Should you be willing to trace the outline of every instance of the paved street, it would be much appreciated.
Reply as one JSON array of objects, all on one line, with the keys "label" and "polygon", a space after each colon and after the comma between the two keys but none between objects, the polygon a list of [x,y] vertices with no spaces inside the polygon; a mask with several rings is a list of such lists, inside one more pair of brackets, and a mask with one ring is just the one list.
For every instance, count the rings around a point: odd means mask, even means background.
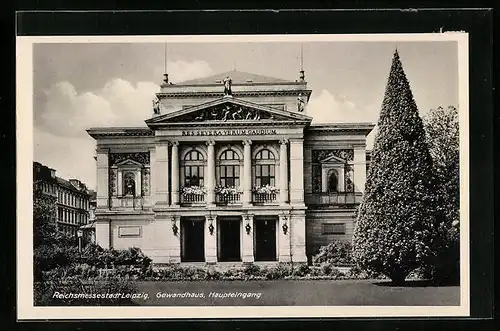
[{"label": "paved street", "polygon": [[304,305],[358,305],[362,306],[371,305],[394,306],[418,305],[427,306],[442,305],[446,306],[459,305],[460,290],[458,286],[430,286],[417,282],[409,282],[408,286],[400,287],[391,286],[389,281],[375,280],[345,280],[331,281],[327,280],[303,281],[277,280],[279,281],[223,281],[175,282],[139,282],[139,291],[149,294],[149,300],[140,299],[134,301],[141,305],[178,306],[258,306],[267,305],[271,306]]}]

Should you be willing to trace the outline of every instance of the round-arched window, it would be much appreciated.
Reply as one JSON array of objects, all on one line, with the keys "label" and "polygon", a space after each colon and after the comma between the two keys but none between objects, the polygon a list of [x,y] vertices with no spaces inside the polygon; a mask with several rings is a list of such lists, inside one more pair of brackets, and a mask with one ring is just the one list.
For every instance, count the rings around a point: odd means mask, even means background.
[{"label": "round-arched window", "polygon": [[197,150],[191,150],[185,155],[184,160],[184,186],[187,187],[191,186],[195,186],[204,187],[204,159],[202,153]]},{"label": "round-arched window", "polygon": [[263,149],[257,153],[255,157],[254,168],[254,187],[260,187],[268,185],[271,186],[276,186],[275,179],[275,155],[269,149]]},{"label": "round-arched window", "polygon": [[221,153],[219,160],[219,185],[223,187],[239,187],[240,183],[240,173],[239,156],[233,149],[228,149]]}]

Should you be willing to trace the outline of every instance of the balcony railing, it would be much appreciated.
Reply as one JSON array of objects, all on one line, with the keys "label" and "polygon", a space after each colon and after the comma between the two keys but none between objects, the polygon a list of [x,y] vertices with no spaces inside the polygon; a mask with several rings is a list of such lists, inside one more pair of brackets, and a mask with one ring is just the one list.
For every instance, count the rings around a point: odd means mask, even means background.
[{"label": "balcony railing", "polygon": [[252,202],[257,204],[261,204],[272,203],[277,201],[277,194],[275,193],[261,193],[253,192],[252,195]]},{"label": "balcony railing", "polygon": [[187,194],[181,194],[180,199],[181,204],[189,205],[198,204],[204,204],[205,202],[205,194],[200,194],[191,193]]},{"label": "balcony railing", "polygon": [[216,193],[215,197],[216,203],[217,204],[223,205],[232,204],[240,204],[241,202],[241,193],[225,193],[227,194]]},{"label": "balcony railing", "polygon": [[306,204],[311,205],[331,206],[348,207],[361,203],[362,199],[362,192],[324,192],[322,193],[309,193],[305,194],[305,200]]},{"label": "balcony railing", "polygon": [[144,201],[143,197],[121,196],[123,197],[113,197],[110,202],[111,202],[111,207],[125,208],[138,209],[143,209],[144,205]]}]

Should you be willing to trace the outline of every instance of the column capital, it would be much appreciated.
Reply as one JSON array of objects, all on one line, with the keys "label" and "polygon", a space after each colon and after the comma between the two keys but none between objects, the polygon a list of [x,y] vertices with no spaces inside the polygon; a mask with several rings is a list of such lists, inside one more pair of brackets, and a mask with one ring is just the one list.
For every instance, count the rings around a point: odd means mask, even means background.
[{"label": "column capital", "polygon": [[252,140],[243,140],[242,143],[244,145],[252,145]]},{"label": "column capital", "polygon": [[177,147],[179,146],[179,142],[175,140],[169,142],[174,148],[174,146]]},{"label": "column capital", "polygon": [[290,138],[289,141],[291,143],[303,143],[304,139],[302,138]]},{"label": "column capital", "polygon": [[280,139],[279,142],[280,145],[284,145],[288,144],[289,140],[290,139]]},{"label": "column capital", "polygon": [[96,148],[96,153],[101,154],[109,154],[110,150],[109,148],[103,148],[100,147]]},{"label": "column capital", "polygon": [[175,223],[180,220],[180,216],[178,215],[172,215],[170,218],[173,223]]},{"label": "column capital", "polygon": [[213,140],[210,140],[206,141],[206,143],[207,146],[211,146],[215,145],[215,141]]}]

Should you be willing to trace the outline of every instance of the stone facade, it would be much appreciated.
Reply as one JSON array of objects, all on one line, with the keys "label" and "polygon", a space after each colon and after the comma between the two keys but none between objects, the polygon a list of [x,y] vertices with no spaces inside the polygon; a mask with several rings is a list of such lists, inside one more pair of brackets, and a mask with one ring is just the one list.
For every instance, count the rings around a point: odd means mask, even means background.
[{"label": "stone facade", "polygon": [[[207,263],[229,262],[234,263],[270,261],[279,262],[306,262],[319,246],[334,240],[351,240],[355,208],[361,200],[366,174],[366,136],[373,128],[372,124],[342,124],[314,125],[297,104],[299,97],[306,105],[311,93],[303,80],[292,82],[239,72],[232,72],[178,84],[164,84],[157,95],[160,105],[151,118],[145,120],[147,127],[127,128],[92,128],[86,131],[97,141],[97,204],[95,212],[96,243],[106,248],[140,247],[156,263],[202,262]],[[222,81],[227,75],[233,80],[232,95],[224,95]]]}]

